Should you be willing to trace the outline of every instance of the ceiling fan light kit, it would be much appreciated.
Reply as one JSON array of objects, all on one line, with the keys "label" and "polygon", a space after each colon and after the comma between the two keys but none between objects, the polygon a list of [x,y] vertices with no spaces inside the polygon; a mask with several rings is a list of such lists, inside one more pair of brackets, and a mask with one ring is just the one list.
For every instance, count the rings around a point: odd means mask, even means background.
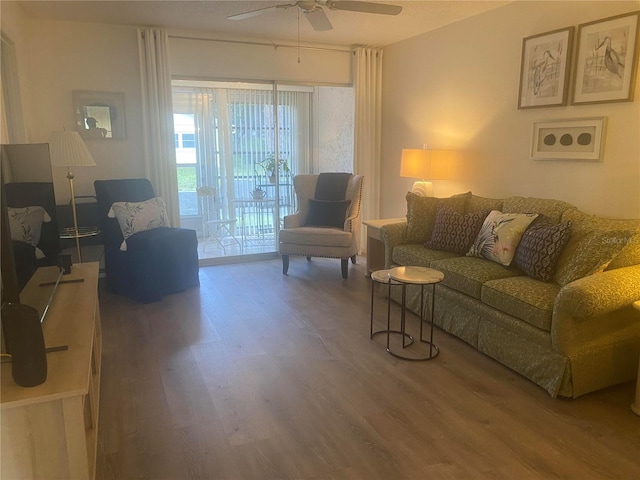
[{"label": "ceiling fan light kit", "polygon": [[397,5],[384,4],[361,1],[341,0],[300,0],[294,3],[277,5],[258,9],[238,14],[228,16],[227,19],[236,20],[241,20],[260,15],[267,12],[282,9],[288,9],[294,7],[298,7],[305,15],[312,27],[317,31],[327,31],[333,28],[322,7],[325,7],[331,10],[338,10],[362,13],[366,13],[388,15],[397,15],[402,12],[402,7]]}]

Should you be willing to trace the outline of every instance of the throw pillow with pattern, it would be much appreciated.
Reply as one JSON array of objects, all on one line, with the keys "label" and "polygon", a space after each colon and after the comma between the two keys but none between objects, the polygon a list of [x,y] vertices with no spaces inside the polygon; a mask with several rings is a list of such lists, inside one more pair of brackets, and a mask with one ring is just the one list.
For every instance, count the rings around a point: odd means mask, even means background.
[{"label": "throw pillow with pattern", "polygon": [[460,214],[444,203],[438,208],[432,233],[430,240],[426,242],[424,246],[431,249],[449,251],[463,254],[467,252],[473,243],[485,219],[491,210],[487,210],[465,214]]},{"label": "throw pillow with pattern", "polygon": [[430,239],[435,221],[436,213],[439,206],[443,204],[447,205],[460,214],[464,213],[466,203],[470,193],[460,195],[447,198],[425,197],[408,192],[406,197],[407,203],[407,228],[406,239],[407,243],[423,244]]},{"label": "throw pillow with pattern", "polygon": [[485,219],[479,233],[466,256],[482,257],[506,266],[510,265],[516,252],[517,247],[525,231],[533,221],[537,218],[538,214],[503,213],[494,209]]},{"label": "throw pillow with pattern", "polygon": [[120,251],[127,251],[126,239],[136,233],[157,228],[166,227],[170,227],[164,201],[161,197],[156,197],[142,202],[114,202],[111,207],[108,213],[108,218],[117,218],[124,239],[120,247]]},{"label": "throw pillow with pattern", "polygon": [[571,235],[571,221],[558,224],[545,223],[533,225],[525,231],[516,251],[515,261],[517,266],[528,276],[547,283],[552,280],[557,262]]}]

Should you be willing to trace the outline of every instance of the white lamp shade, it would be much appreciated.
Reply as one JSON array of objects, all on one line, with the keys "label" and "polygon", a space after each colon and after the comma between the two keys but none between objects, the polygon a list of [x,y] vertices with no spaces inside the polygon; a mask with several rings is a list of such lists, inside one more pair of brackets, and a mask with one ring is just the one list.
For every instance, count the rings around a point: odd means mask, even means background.
[{"label": "white lamp shade", "polygon": [[427,180],[446,180],[449,176],[449,168],[453,154],[453,151],[443,150],[413,149],[402,149],[400,177],[417,178]]},{"label": "white lamp shade", "polygon": [[49,144],[50,148],[51,162],[53,166],[67,167],[84,166],[96,166],[92,156],[78,132],[72,131],[57,131],[52,134]]}]

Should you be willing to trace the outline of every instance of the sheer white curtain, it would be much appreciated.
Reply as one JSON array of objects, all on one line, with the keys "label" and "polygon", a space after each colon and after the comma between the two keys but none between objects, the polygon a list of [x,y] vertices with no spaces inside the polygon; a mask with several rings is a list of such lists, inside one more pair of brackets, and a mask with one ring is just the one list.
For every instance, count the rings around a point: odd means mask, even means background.
[{"label": "sheer white curtain", "polygon": [[176,161],[172,104],[171,80],[168,45],[168,35],[166,31],[158,29],[138,29],[138,45],[142,96],[145,167],[146,174],[153,184],[156,195],[161,196],[166,204],[168,215],[172,226],[179,226],[180,222],[178,199]]},{"label": "sheer white curtain", "polygon": [[[354,129],[354,157],[355,173],[365,176],[364,182],[362,208],[362,220],[379,219],[380,211],[381,114],[382,76],[382,61],[383,51],[379,49],[359,47],[354,50],[354,80],[355,106]],[[365,229],[361,229],[360,249],[366,245],[366,234]]]}]

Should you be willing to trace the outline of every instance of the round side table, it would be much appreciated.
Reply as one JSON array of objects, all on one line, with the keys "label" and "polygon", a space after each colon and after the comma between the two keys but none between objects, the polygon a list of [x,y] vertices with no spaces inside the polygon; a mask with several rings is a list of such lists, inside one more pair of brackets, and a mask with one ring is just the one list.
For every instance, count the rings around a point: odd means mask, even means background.
[{"label": "round side table", "polygon": [[375,289],[375,284],[388,285],[390,290],[391,286],[400,286],[401,284],[393,280],[389,276],[389,270],[385,269],[383,270],[379,270],[372,272],[370,277],[372,281],[370,316],[370,338],[378,334],[384,333],[403,334],[403,345],[405,345],[405,339],[409,338],[409,343],[406,344],[407,346],[412,344],[414,340],[412,336],[397,330],[390,330],[390,311],[391,299],[389,294],[387,301],[387,329],[379,330],[374,332],[373,329],[374,305]]},{"label": "round side table", "polygon": [[[638,373],[638,377],[637,381],[635,398],[634,402],[631,406],[631,409],[635,414],[640,416],[640,359],[639,357]],[[633,304],[634,308],[640,311],[640,299]]]},{"label": "round side table", "polygon": [[[389,345],[389,333],[387,333],[387,352],[396,357],[401,359],[413,361],[426,361],[435,358],[439,353],[439,347],[433,343],[433,328],[435,300],[435,285],[444,279],[444,274],[437,270],[425,267],[407,266],[405,267],[397,267],[390,270],[388,274],[390,279],[400,283],[402,287],[401,333],[405,335],[406,303],[406,289],[407,285],[419,285],[421,290],[420,313],[420,342],[429,344],[429,355],[421,357],[410,357],[401,355],[392,351]],[[429,319],[430,327],[430,333],[429,340],[423,339],[424,309],[424,288],[429,285],[432,287],[431,306]],[[391,284],[389,284],[389,295],[391,288]]]}]

